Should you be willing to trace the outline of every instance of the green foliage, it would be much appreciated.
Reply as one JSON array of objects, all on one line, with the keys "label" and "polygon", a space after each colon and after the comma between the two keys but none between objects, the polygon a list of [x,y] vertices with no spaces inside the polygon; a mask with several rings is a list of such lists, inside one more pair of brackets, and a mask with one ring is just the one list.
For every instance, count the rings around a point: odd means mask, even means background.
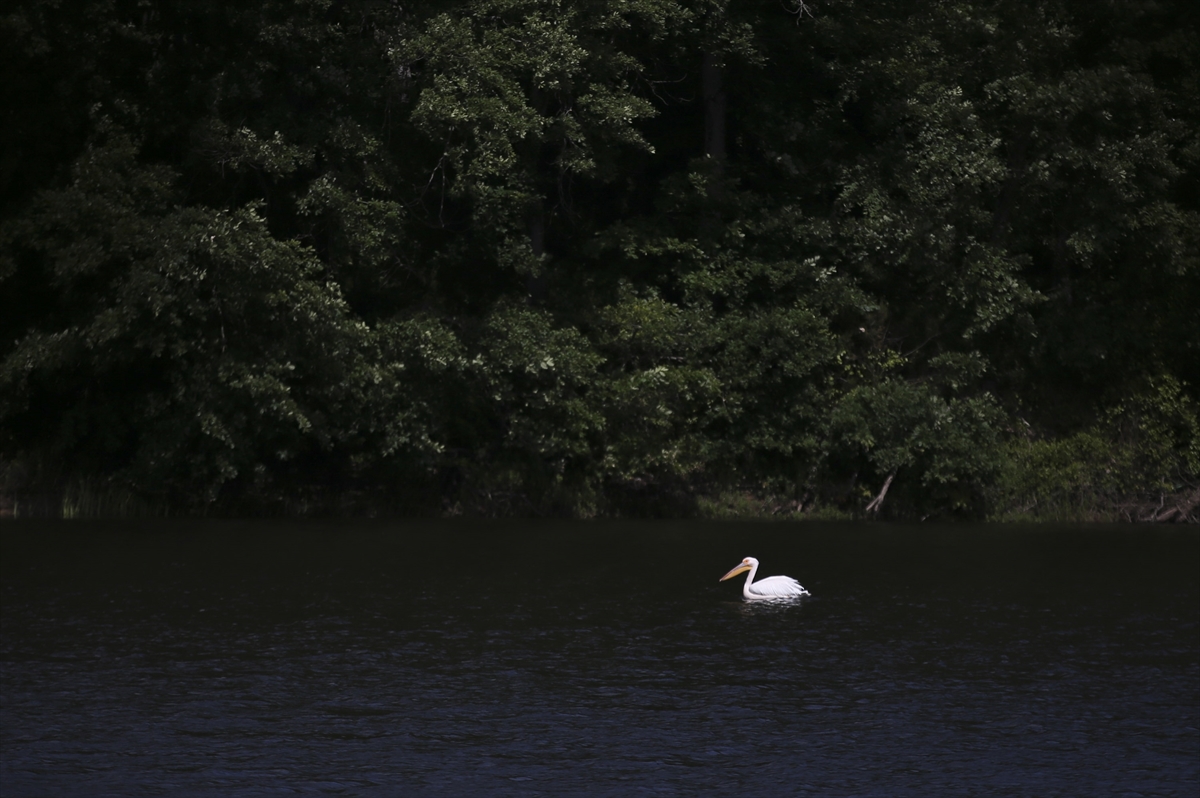
[{"label": "green foliage", "polygon": [[422,86],[409,120],[416,130],[441,149],[430,168],[428,186],[437,193],[437,225],[452,228],[470,227],[481,248],[501,269],[527,275],[539,272],[544,232],[529,241],[528,228],[572,211],[571,184],[578,179],[613,180],[613,148],[629,147],[654,152],[634,123],[654,115],[653,105],[630,88],[644,68],[625,45],[636,31],[636,38],[662,39],[669,17],[685,13],[668,0],[634,2],[570,3],[559,0],[474,0],[428,19],[418,35],[390,50],[390,58],[401,70],[418,72]]},{"label": "green foliage", "polygon": [[993,512],[999,518],[1032,518],[1048,520],[1127,520],[1163,509],[1165,497],[1194,490],[1200,481],[1200,406],[1183,392],[1184,386],[1167,376],[1148,381],[1141,392],[1108,410],[1093,428],[1050,441],[1019,437],[1007,445],[1002,470],[992,492]]},{"label": "green foliage", "polygon": [[697,361],[697,337],[705,328],[703,321],[650,291],[640,296],[624,285],[617,302],[600,310],[597,338],[608,365],[597,386],[598,401],[605,419],[605,448],[602,462],[605,478],[626,483],[640,478],[689,477],[702,470],[711,452],[703,428],[717,411],[722,386],[713,371]]},{"label": "green foliage", "polygon": [[556,328],[548,314],[522,307],[501,307],[486,321],[482,338],[483,347],[482,378],[501,424],[503,446],[527,455],[552,462],[556,471],[565,471],[569,460],[585,457],[590,452],[589,437],[602,423],[586,401],[585,393],[594,380],[594,373],[601,360],[584,337],[572,328]]},{"label": "green foliage", "polygon": [[183,504],[212,502],[229,482],[249,482],[260,491],[299,459],[371,433],[371,413],[360,414],[364,389],[373,381],[372,365],[361,358],[370,330],[350,316],[337,285],[321,279],[321,266],[308,248],[272,237],[255,206],[226,211],[176,206],[175,177],[167,168],[140,166],[134,141],[111,122],[100,121],[100,134],[76,163],[69,187],[39,193],[26,216],[3,227],[3,243],[15,260],[39,263],[56,298],[52,310],[9,351],[0,370],[7,446],[72,458],[80,470],[105,473],[148,495],[164,496]]},{"label": "green foliage", "polygon": [[1200,384],[1200,37],[1195,18],[1169,3],[1134,5],[1057,0],[1033,8],[1006,0],[846,0],[801,12],[795,4],[665,0],[440,0],[411,7],[371,0],[146,3],[133,0],[20,0],[0,17],[5,107],[12,109],[0,145],[0,493],[57,493],[70,507],[99,512],[369,512],[618,515],[888,516],[893,518],[1147,516],[1131,509],[1197,489],[1196,385]]},{"label": "green foliage", "polygon": [[989,484],[999,465],[998,446],[1004,415],[993,399],[985,394],[964,399],[945,399],[927,385],[892,380],[851,390],[832,412],[833,450],[846,461],[864,461],[859,471],[860,478],[872,473],[871,485],[881,485],[889,474],[897,479],[896,493],[905,493],[908,512],[919,512],[924,518],[934,513],[971,516],[980,513],[983,489]]}]

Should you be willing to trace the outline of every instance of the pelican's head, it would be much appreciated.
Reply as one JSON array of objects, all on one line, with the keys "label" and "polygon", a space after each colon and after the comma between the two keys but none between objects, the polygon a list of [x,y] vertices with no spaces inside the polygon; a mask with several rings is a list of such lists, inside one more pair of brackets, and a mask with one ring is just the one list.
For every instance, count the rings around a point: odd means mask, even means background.
[{"label": "pelican's head", "polygon": [[756,558],[748,557],[722,577],[719,581],[724,581],[744,572],[748,571],[758,566],[758,562]]}]

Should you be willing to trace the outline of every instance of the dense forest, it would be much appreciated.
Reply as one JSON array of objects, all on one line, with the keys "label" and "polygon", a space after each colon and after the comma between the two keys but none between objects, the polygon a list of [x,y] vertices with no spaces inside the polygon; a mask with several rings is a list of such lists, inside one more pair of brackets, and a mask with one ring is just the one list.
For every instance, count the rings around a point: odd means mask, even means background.
[{"label": "dense forest", "polygon": [[4,120],[0,161],[0,489],[9,515],[50,503],[65,513],[693,516],[1195,520],[1200,494],[1200,7],[1188,2],[948,0],[447,0],[15,0],[0,17]]}]

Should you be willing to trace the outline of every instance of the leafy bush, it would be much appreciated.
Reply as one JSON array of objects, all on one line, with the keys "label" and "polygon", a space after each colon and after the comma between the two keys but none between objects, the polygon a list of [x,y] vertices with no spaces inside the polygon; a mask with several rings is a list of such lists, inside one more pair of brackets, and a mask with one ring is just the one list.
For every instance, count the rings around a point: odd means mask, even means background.
[{"label": "leafy bush", "polygon": [[1011,440],[1004,449],[1003,466],[991,494],[993,516],[999,519],[1082,520],[1132,520],[1160,515],[1168,498],[1188,494],[1200,486],[1200,418],[1196,403],[1184,393],[1184,385],[1165,375],[1150,381],[1140,392],[1108,410],[1094,427],[1057,439],[1037,439],[1028,434]]}]

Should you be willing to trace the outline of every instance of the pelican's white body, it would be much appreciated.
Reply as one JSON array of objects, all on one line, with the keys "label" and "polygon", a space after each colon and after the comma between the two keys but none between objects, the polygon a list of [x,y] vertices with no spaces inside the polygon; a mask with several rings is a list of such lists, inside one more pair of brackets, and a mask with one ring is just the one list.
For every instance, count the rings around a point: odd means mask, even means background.
[{"label": "pelican's white body", "polygon": [[807,596],[811,594],[793,578],[785,576],[774,576],[765,578],[757,582],[753,581],[759,565],[759,561],[753,557],[745,559],[728,573],[719,580],[724,581],[744,571],[749,571],[743,589],[743,595],[746,600],[766,600]]}]

